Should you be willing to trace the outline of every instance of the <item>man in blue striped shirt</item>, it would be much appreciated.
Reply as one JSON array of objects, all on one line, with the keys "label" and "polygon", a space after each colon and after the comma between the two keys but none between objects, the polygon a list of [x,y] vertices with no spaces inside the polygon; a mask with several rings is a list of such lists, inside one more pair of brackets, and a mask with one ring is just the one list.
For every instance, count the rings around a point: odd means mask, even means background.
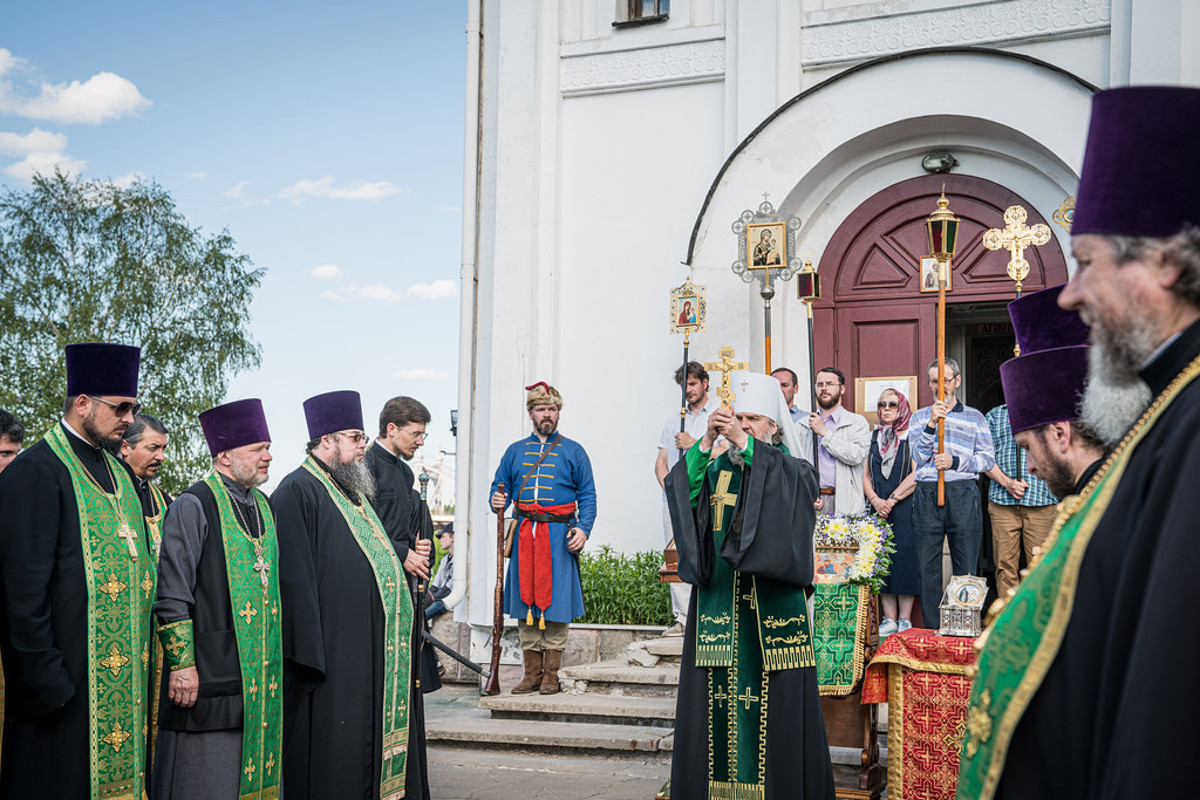
[{"label": "man in blue striped shirt", "polygon": [[[945,358],[945,400],[917,410],[911,417],[909,440],[913,459],[917,466],[913,521],[921,575],[921,605],[926,627],[937,628],[942,587],[942,554],[944,537],[948,537],[953,575],[976,574],[982,536],[982,515],[977,478],[995,465],[993,442],[987,420],[979,410],[964,405],[956,396],[962,380],[959,365],[952,358]],[[937,453],[937,422],[940,418],[945,420],[944,452]],[[937,478],[940,471],[945,478],[945,505],[937,505]],[[937,393],[937,364],[935,360],[928,367],[928,377],[932,392]]]}]

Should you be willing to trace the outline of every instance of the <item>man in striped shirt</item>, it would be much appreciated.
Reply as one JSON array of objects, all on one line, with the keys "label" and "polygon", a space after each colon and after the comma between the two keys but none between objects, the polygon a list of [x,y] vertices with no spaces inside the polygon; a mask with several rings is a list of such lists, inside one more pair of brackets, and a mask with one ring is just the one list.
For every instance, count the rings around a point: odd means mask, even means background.
[{"label": "man in striped shirt", "polygon": [[[953,575],[976,574],[982,536],[982,512],[977,482],[979,474],[987,472],[995,465],[994,447],[987,419],[978,410],[964,405],[956,396],[962,380],[959,365],[952,358],[945,358],[945,400],[917,410],[910,419],[909,438],[912,455],[917,466],[913,521],[921,575],[921,606],[926,627],[938,628],[939,608],[942,591],[942,560],[943,538],[948,537]],[[944,452],[937,453],[937,422],[940,418],[945,420]],[[937,505],[937,480],[940,471],[945,479],[945,505]],[[928,367],[929,386],[937,396],[937,361]]]}]

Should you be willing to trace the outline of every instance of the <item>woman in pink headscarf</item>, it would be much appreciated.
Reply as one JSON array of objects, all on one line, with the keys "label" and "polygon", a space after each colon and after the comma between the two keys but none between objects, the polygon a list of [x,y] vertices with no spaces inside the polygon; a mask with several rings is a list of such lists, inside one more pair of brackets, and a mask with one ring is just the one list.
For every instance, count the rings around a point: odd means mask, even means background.
[{"label": "woman in pink headscarf", "polygon": [[912,526],[912,497],[915,487],[915,468],[909,451],[908,428],[911,411],[908,401],[900,392],[889,388],[880,395],[877,408],[879,423],[872,435],[871,448],[864,469],[864,490],[867,500],[877,515],[892,525],[894,548],[891,570],[881,592],[883,616],[879,631],[881,637],[911,628],[910,614],[920,587],[919,566]]}]

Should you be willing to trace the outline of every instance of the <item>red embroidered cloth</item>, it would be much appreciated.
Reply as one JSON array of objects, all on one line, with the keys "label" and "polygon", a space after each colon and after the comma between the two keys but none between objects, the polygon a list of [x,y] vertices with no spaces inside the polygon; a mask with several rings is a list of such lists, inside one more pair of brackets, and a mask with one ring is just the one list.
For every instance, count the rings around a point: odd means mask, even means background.
[{"label": "red embroidered cloth", "polygon": [[889,796],[898,800],[952,800],[955,793],[971,679],[966,676],[966,669],[976,661],[973,638],[940,636],[933,630],[915,628],[888,636],[867,666],[862,695],[864,703],[888,702],[888,776]]}]

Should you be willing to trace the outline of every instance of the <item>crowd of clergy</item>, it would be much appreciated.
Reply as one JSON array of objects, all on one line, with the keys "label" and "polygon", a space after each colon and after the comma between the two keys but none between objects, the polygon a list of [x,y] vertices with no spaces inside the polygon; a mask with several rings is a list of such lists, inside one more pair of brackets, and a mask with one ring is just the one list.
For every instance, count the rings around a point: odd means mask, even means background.
[{"label": "crowd of clergy", "polygon": [[[1024,470],[1045,480],[1055,502],[1035,498],[1008,516],[1038,532],[1027,572],[1003,571],[1004,589],[979,640],[957,784],[958,798],[1121,798],[1178,795],[1190,784],[1182,755],[1200,743],[1188,687],[1200,647],[1179,621],[1191,606],[1200,500],[1191,479],[1200,468],[1200,173],[1200,88],[1126,87],[1096,94],[1071,233],[1076,268],[1069,283],[1024,296],[1009,306],[1021,354],[999,368],[1007,405],[985,417],[954,398],[962,377],[956,363],[946,371],[945,400],[911,413],[901,392],[882,393],[875,436],[839,408],[846,377],[831,367],[818,373],[818,410],[806,417],[794,407],[795,373],[735,373],[729,406],[710,403],[691,367],[677,374],[690,406],[681,431],[664,430],[656,472],[664,493],[664,529],[678,548],[678,575],[691,590],[674,594],[675,634],[684,636],[670,782],[662,795],[677,798],[833,798],[835,789],[812,648],[813,536],[817,513],[904,515],[919,546],[885,597],[885,625],[900,636],[917,593],[930,623],[942,585],[926,569],[948,540],[956,574],[975,572],[979,543],[962,534],[979,526],[973,477],[985,472],[1017,500],[1030,489]],[[125,344],[85,343],[66,347],[67,381],[62,419],[23,452],[25,430],[0,411],[0,646],[5,682],[0,799],[11,798],[370,798],[428,798],[422,693],[439,685],[422,627],[423,586],[430,578],[432,522],[407,463],[424,439],[429,411],[412,397],[387,401],[372,443],[356,391],[331,392],[306,399],[307,455],[268,498],[260,489],[272,468],[271,434],[259,399],[231,401],[198,415],[213,464],[211,473],[172,499],[155,484],[170,432],[138,403],[139,349]],[[533,433],[507,448],[489,493],[494,512],[515,514],[503,610],[517,620],[526,673],[514,692],[555,693],[569,622],[584,613],[577,558],[590,536],[597,504],[590,463],[582,446],[558,432],[562,394],[543,381],[525,388]],[[1168,170],[1149,170],[1134,152],[1153,152]],[[992,474],[999,457],[1022,465]],[[946,446],[934,445],[939,421],[946,426]],[[946,503],[932,499],[940,475]]]}]

